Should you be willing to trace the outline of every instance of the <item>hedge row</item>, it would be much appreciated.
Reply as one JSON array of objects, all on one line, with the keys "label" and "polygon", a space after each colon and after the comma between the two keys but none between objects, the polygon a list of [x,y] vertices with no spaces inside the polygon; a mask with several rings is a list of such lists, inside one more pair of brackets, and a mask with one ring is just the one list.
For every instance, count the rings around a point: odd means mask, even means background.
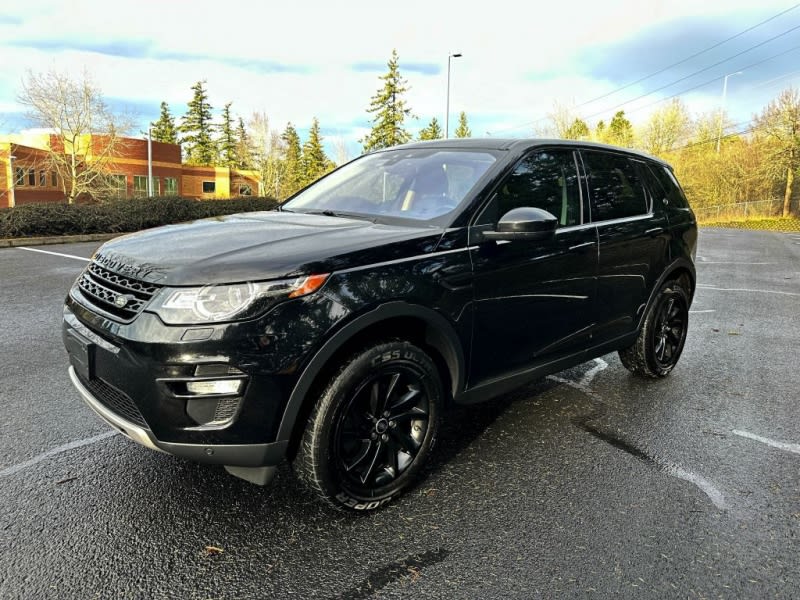
[{"label": "hedge row", "polygon": [[0,238],[10,238],[101,233],[125,233],[162,225],[221,215],[273,209],[278,203],[275,199],[263,197],[246,197],[227,200],[211,200],[205,201],[176,197],[156,197],[124,200],[100,204],[36,204],[0,209]]}]

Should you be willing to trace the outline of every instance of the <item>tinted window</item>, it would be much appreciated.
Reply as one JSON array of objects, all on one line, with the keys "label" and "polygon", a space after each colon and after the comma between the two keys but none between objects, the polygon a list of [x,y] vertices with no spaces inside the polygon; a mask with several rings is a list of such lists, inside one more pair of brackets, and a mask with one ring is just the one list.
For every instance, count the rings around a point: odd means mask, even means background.
[{"label": "tinted window", "polygon": [[581,203],[579,186],[575,162],[572,151],[541,151],[527,157],[518,164],[512,173],[501,185],[492,201],[486,208],[479,219],[477,224],[495,224],[506,212],[519,207],[536,207],[547,211],[557,218],[560,226],[578,225],[581,221]]},{"label": "tinted window", "polygon": [[593,221],[599,221],[616,219],[645,214],[649,211],[648,201],[641,181],[632,162],[624,156],[596,151],[584,151],[583,156],[592,207]]},{"label": "tinted window", "polygon": [[650,170],[658,181],[660,185],[660,189],[656,191],[658,195],[662,195],[666,197],[670,205],[680,207],[687,207],[688,203],[674,176],[668,168],[663,166],[651,165]]}]

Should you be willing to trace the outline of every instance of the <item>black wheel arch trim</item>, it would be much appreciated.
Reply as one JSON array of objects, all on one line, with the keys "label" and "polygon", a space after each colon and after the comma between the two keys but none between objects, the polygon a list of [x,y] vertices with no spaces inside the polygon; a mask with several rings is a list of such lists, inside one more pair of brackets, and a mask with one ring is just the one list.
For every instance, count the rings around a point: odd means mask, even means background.
[{"label": "black wheel arch trim", "polygon": [[681,257],[671,263],[666,267],[651,291],[646,305],[640,316],[637,331],[640,330],[648,313],[656,299],[658,292],[666,281],[674,278],[674,274],[679,271],[684,270],[688,271],[692,280],[692,289],[686,291],[689,297],[689,307],[691,306],[696,288],[696,270],[694,264],[688,259]]},{"label": "black wheel arch trim", "polygon": [[442,355],[449,369],[453,396],[457,395],[465,386],[465,369],[466,361],[461,341],[453,326],[444,316],[432,309],[418,305],[397,301],[384,304],[351,320],[326,341],[309,362],[299,377],[291,393],[280,422],[276,441],[290,441],[295,428],[296,420],[301,411],[310,390],[317,376],[339,349],[355,336],[369,327],[386,320],[401,317],[417,318],[429,325],[430,335],[426,335],[426,341]]}]

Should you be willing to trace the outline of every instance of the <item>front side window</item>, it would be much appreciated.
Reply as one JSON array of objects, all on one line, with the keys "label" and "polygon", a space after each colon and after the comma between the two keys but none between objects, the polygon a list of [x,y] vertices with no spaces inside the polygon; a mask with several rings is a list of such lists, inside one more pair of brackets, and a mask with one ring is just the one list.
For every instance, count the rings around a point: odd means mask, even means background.
[{"label": "front side window", "polygon": [[483,151],[461,151],[449,149],[396,149],[365,156],[346,165],[315,183],[284,205],[284,210],[299,212],[328,212],[380,217],[399,218],[427,221],[445,216],[456,208],[496,159],[491,153]]},{"label": "front side window", "polygon": [[647,214],[650,208],[643,185],[632,161],[622,155],[598,151],[583,151],[583,157],[592,208],[592,221],[601,221],[624,218]]},{"label": "front side window", "polygon": [[215,193],[215,181],[203,181],[202,185],[202,189],[204,194],[210,194]]},{"label": "front side window", "polygon": [[581,224],[581,202],[579,182],[574,155],[571,150],[536,151],[519,162],[512,172],[499,187],[496,194],[477,221],[478,225],[495,224],[504,214],[513,209],[523,207],[532,207],[545,210],[558,219],[559,227]]}]

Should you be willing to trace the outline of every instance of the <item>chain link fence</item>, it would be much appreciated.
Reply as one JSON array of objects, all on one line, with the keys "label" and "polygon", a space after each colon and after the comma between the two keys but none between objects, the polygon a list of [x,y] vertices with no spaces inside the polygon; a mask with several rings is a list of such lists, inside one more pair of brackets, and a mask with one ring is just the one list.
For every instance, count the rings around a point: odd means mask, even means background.
[{"label": "chain link fence", "polygon": [[[775,198],[770,200],[752,201],[705,207],[692,207],[698,221],[703,222],[731,221],[779,217],[783,215],[784,198]],[[800,214],[800,201],[792,200],[791,207],[793,215]]]}]

